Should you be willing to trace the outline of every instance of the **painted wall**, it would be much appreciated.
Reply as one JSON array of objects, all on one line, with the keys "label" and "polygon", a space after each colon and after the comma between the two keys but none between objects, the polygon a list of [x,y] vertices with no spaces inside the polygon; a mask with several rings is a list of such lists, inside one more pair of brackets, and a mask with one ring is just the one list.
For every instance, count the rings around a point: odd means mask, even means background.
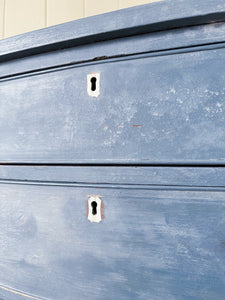
[{"label": "painted wall", "polygon": [[30,31],[65,22],[111,11],[128,7],[154,2],[160,0],[0,0],[0,39],[5,38]]}]

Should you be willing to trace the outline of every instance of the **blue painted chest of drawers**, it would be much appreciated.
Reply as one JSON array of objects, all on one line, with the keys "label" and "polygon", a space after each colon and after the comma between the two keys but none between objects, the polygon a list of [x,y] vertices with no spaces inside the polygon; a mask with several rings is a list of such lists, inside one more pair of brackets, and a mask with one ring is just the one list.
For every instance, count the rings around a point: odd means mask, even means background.
[{"label": "blue painted chest of drawers", "polygon": [[5,300],[24,299],[91,299],[95,300],[134,299],[160,300],[185,299],[225,299],[225,72],[225,3],[221,0],[211,1],[173,0],[159,2],[80,20],[13,37],[0,42],[0,298]]}]

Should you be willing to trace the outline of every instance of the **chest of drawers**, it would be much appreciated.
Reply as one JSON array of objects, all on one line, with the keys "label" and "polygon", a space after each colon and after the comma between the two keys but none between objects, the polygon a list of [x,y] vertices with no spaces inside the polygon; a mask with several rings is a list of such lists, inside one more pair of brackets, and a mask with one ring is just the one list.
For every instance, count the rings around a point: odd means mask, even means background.
[{"label": "chest of drawers", "polygon": [[189,1],[163,1],[72,22],[17,36],[0,42],[0,298],[5,300],[24,299],[94,299],[98,300],[129,299],[225,299],[225,291],[225,104],[225,6],[224,1]]}]

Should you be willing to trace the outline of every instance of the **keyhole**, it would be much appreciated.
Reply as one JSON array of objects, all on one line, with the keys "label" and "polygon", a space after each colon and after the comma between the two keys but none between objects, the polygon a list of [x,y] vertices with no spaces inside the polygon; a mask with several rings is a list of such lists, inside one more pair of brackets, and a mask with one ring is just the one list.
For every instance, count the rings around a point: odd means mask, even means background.
[{"label": "keyhole", "polygon": [[93,77],[90,79],[91,83],[91,90],[94,91],[96,90],[96,81],[97,81],[96,77]]},{"label": "keyhole", "polygon": [[97,203],[98,202],[94,201],[91,203],[92,209],[92,214],[95,215],[97,214]]}]

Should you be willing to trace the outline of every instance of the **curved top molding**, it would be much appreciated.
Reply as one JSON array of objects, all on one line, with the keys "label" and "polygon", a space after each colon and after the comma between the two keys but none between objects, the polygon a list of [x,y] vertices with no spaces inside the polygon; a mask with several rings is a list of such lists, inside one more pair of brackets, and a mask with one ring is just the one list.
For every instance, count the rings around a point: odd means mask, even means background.
[{"label": "curved top molding", "polygon": [[224,0],[166,0],[116,11],[104,14],[86,18],[54,26],[19,35],[0,41],[0,61],[4,61],[31,55],[48,51],[71,47],[84,44],[140,34],[172,29],[189,26],[205,24],[215,22],[220,22],[225,20],[225,4]]}]

